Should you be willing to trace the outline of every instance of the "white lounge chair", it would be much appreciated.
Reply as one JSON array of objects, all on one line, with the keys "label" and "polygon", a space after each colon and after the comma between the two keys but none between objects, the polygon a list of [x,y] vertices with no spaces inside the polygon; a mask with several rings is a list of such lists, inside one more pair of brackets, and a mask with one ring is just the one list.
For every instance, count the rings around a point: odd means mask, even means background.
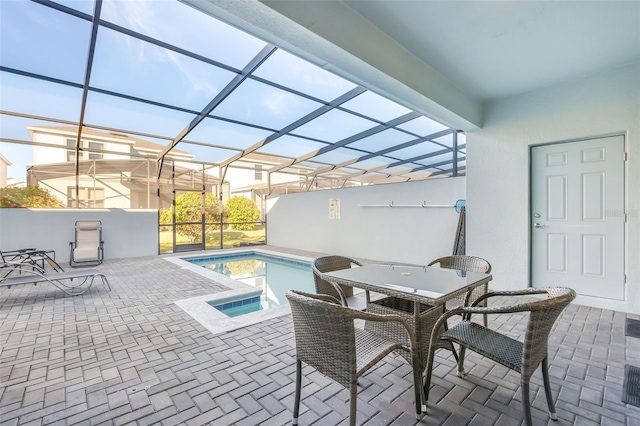
[{"label": "white lounge chair", "polygon": [[70,243],[71,247],[70,258],[70,266],[74,267],[83,266],[93,266],[101,264],[103,260],[102,226],[101,221],[76,221],[75,228],[75,241]]},{"label": "white lounge chair", "polygon": [[[0,287],[10,287],[16,285],[47,282],[53,285],[68,295],[80,295],[86,293],[91,287],[97,278],[101,279],[102,283],[106,285],[109,291],[111,290],[110,286],[105,275],[96,269],[84,269],[66,272],[52,273],[43,273],[34,268],[34,265],[23,265],[17,266],[12,264],[10,268],[4,270],[10,273],[3,275],[0,274]],[[0,263],[0,269],[7,264]]]}]

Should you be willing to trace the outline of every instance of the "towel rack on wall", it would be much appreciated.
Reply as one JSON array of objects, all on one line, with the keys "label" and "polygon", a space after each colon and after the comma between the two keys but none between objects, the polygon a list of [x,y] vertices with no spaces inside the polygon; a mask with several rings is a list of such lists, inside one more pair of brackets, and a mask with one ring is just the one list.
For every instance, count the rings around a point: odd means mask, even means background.
[{"label": "towel rack on wall", "polygon": [[456,201],[456,203],[452,205],[450,204],[442,205],[430,204],[426,204],[426,201],[421,204],[394,204],[393,200],[390,204],[380,204],[362,205],[358,205],[358,207],[389,207],[410,208],[414,207],[425,208],[449,208],[453,207],[457,213],[460,213],[461,208],[466,206],[466,200],[461,199]]}]

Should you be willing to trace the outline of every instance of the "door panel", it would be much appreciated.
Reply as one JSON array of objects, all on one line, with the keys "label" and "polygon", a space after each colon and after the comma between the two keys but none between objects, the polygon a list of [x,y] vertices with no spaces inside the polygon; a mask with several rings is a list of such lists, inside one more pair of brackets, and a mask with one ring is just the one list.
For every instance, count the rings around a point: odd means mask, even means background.
[{"label": "door panel", "polygon": [[606,213],[624,211],[624,140],[621,136],[575,142],[532,147],[532,204],[531,219],[532,287],[567,286],[575,289],[577,294],[624,300],[624,215]]},{"label": "door panel", "polygon": [[567,273],[567,234],[556,234],[548,233],[548,243],[547,270],[551,272],[562,273]]},{"label": "door panel", "polygon": [[604,277],[605,256],[604,249],[605,235],[583,235],[583,274],[585,275],[597,277]]},{"label": "door panel", "polygon": [[547,209],[547,219],[550,221],[567,221],[567,178],[566,174],[561,176],[549,176],[547,179],[548,194]]},{"label": "door panel", "polygon": [[604,221],[605,200],[604,199],[605,192],[604,183],[604,172],[598,172],[596,173],[587,173],[582,175],[583,181],[582,189],[583,199],[583,208],[582,217],[584,221]]}]

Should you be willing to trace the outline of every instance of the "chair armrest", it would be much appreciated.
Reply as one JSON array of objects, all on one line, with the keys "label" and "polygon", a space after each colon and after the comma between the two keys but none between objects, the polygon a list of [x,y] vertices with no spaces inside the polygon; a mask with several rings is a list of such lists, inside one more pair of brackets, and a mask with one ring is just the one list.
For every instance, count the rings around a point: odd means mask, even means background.
[{"label": "chair armrest", "polygon": [[546,288],[525,288],[527,289],[504,291],[492,291],[480,296],[475,300],[473,304],[474,306],[478,304],[478,302],[494,296],[513,296],[528,295],[543,294],[547,294],[548,292]]},{"label": "chair armrest", "polygon": [[[431,344],[436,344],[434,340],[439,334],[440,328],[447,324],[447,319],[455,315],[462,315],[464,321],[470,321],[471,314],[484,314],[489,315],[522,312],[528,312],[532,311],[536,302],[529,302],[511,305],[488,307],[479,307],[475,305],[481,301],[491,296],[506,295],[518,295],[521,291],[506,291],[502,292],[496,292],[488,293],[477,299],[471,307],[459,307],[446,312],[438,318],[433,328]],[[527,289],[533,291],[524,291],[523,294],[537,294],[546,293],[546,291],[539,289]]]},{"label": "chair armrest", "polygon": [[501,314],[508,313],[525,312],[531,310],[531,302],[511,305],[488,307],[480,307],[476,306],[464,307],[458,307],[446,313],[447,317],[452,316],[448,313],[453,313],[461,315],[468,314]]},{"label": "chair armrest", "polygon": [[306,293],[299,292],[302,294],[307,297],[339,305],[343,305],[342,304],[339,300],[332,296],[325,294],[320,294]]}]

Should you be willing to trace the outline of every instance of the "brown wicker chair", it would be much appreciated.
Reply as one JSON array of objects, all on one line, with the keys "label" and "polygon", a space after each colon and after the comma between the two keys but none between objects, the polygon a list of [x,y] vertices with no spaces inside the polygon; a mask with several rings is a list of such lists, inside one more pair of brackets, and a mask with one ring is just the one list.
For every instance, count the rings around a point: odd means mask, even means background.
[{"label": "brown wicker chair", "polygon": [[365,292],[365,299],[358,296],[354,296],[352,287],[339,285],[325,280],[319,276],[323,273],[351,268],[353,264],[357,266],[362,266],[362,263],[346,257],[333,255],[331,256],[326,256],[315,258],[312,264],[316,293],[329,295],[341,301],[343,305],[362,310],[366,309],[367,305],[370,300],[370,296],[368,291]]},{"label": "brown wicker chair", "polygon": [[[429,263],[428,266],[433,266],[437,264],[443,268],[460,270],[470,272],[491,273],[491,266],[488,261],[479,257],[460,255],[453,255],[436,259]],[[488,283],[483,286],[477,287],[467,294],[451,300],[447,302],[446,307],[447,311],[462,306],[469,306],[479,297],[488,292]],[[487,314],[483,315],[483,323],[486,328],[487,325]],[[482,305],[486,307],[486,302]]]},{"label": "brown wicker chair", "polygon": [[[293,320],[296,348],[296,385],[293,418],[293,426],[298,424],[301,393],[302,361],[349,389],[350,393],[350,426],[356,425],[357,379],[387,355],[395,350],[404,349],[415,354],[416,338],[405,320],[397,316],[381,316],[342,306],[336,298],[322,294],[316,295],[290,290],[285,294],[290,303]],[[368,332],[354,325],[355,319],[380,322],[396,322],[403,325],[412,345],[408,348],[402,344]],[[422,377],[420,369],[413,369],[416,404],[416,417],[420,417],[422,409]]]},{"label": "brown wicker chair", "polygon": [[[458,376],[464,376],[464,364],[465,350],[469,349],[521,374],[522,401],[525,420],[527,425],[532,425],[529,391],[529,381],[534,372],[541,363],[544,386],[551,419],[557,420],[554,403],[552,397],[548,372],[548,338],[553,325],[560,314],[576,295],[572,289],[560,287],[556,288],[531,288],[519,291],[490,292],[477,299],[471,307],[461,307],[450,311],[441,316],[434,327],[427,364],[425,387],[425,395],[427,402],[435,351],[440,342],[457,342],[460,346],[458,365]],[[515,313],[518,312],[530,312],[524,337],[524,343],[483,326],[470,321],[470,315],[474,313],[491,314]],[[488,307],[477,306],[492,296],[520,296],[537,294],[548,294],[546,299],[523,302],[515,305]],[[446,328],[447,318],[459,314],[463,315],[463,321],[438,336],[440,328]]]}]

